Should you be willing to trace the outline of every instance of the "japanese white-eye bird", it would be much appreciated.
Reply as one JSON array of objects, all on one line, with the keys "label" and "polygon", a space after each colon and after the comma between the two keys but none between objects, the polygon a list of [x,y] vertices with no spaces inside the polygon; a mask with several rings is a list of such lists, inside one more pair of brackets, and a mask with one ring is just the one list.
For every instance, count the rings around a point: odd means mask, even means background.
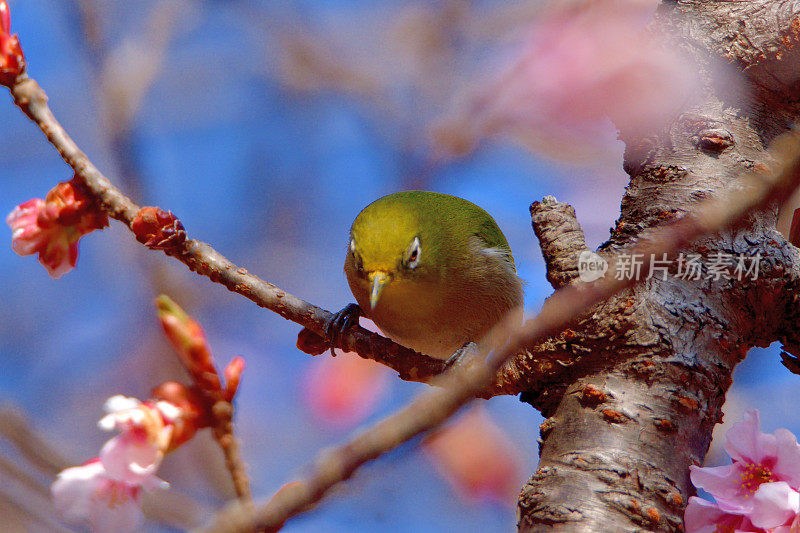
[{"label": "japanese white-eye bird", "polygon": [[518,276],[508,242],[493,218],[476,204],[454,196],[426,191],[408,191],[391,194],[375,201],[363,209],[352,224],[344,268],[349,285],[358,305],[351,304],[335,315],[328,328],[328,335],[342,333],[358,322],[359,313],[371,319],[392,340],[414,350],[444,360],[471,341],[488,348],[501,341],[511,327],[518,325],[522,317],[523,285]]}]

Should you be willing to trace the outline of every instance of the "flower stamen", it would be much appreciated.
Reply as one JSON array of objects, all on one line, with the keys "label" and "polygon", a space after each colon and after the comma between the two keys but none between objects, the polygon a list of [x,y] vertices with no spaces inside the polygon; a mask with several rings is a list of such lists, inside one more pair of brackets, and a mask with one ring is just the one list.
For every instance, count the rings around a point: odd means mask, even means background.
[{"label": "flower stamen", "polygon": [[740,477],[740,486],[746,493],[745,497],[748,497],[754,493],[761,484],[774,481],[773,476],[773,472],[768,468],[761,464],[753,463],[749,463],[744,467]]}]

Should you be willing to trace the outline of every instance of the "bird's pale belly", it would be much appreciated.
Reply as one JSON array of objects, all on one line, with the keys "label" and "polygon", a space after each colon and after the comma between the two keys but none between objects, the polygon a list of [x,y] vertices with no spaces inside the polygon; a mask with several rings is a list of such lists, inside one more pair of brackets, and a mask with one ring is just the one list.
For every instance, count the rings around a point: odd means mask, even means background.
[{"label": "bird's pale belly", "polygon": [[[398,285],[388,287],[375,309],[369,309],[368,294],[357,295],[357,299],[366,316],[374,321],[387,336],[398,343],[425,354],[442,359],[447,358],[469,341],[479,342],[490,329],[513,310],[508,303],[494,298],[483,298],[480,290],[470,291],[462,288],[455,294],[448,294],[431,287],[409,288]],[[521,310],[516,310],[514,320],[518,322],[521,317]]]}]

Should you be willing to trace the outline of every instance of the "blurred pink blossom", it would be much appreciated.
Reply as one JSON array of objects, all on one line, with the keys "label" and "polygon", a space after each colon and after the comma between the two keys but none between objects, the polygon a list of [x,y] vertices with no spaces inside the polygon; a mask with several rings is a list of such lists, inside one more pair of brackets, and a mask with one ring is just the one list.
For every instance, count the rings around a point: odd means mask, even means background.
[{"label": "blurred pink blossom", "polygon": [[520,452],[511,439],[490,418],[484,409],[476,407],[471,409],[462,417],[431,436],[424,442],[423,450],[440,472],[451,484],[460,496],[468,500],[482,499],[505,504],[515,501],[525,477],[522,458]]},{"label": "blurred pink blossom", "polygon": [[332,426],[350,426],[358,423],[371,414],[377,404],[385,394],[388,384],[388,377],[387,369],[376,362],[364,359],[357,355],[336,350],[337,357],[326,357],[315,360],[304,379],[303,394],[311,413],[318,419]]},{"label": "blurred pink blossom", "polygon": [[181,409],[166,401],[142,401],[117,394],[106,401],[104,408],[107,413],[98,423],[100,428],[109,431],[116,429],[122,433],[106,442],[99,456],[83,465],[66,469],[60,473],[51,488],[55,506],[69,522],[88,523],[93,531],[102,532],[132,531],[136,529],[142,517],[139,507],[141,491],[168,487],[167,483],[155,475],[165,452],[171,449],[174,425],[182,415]]},{"label": "blurred pink blossom", "polygon": [[77,181],[73,180],[60,183],[49,192],[45,199],[32,199],[16,207],[5,220],[12,230],[12,247],[16,253],[23,256],[39,253],[39,260],[53,278],[58,278],[75,267],[78,255],[78,242],[81,236],[108,225],[107,216],[96,209],[94,204]]},{"label": "blurred pink blossom", "polygon": [[[697,498],[691,500],[686,512],[686,533],[716,531],[710,525],[750,524],[758,531],[793,527],[800,512],[800,448],[794,435],[785,429],[778,429],[772,434],[761,433],[758,411],[751,410],[746,413],[743,421],[733,425],[726,435],[725,448],[733,460],[731,465],[715,467],[702,467],[691,466],[691,480],[694,485],[707,491],[716,499],[716,505]],[[737,530],[744,530],[745,525],[736,525]]]},{"label": "blurred pink blossom", "polygon": [[659,2],[646,0],[598,0],[593,2],[547,12],[538,19],[526,40],[506,67],[467,97],[452,116],[447,118],[433,131],[439,145],[452,153],[472,149],[479,138],[498,133],[510,134],[517,139],[545,151],[579,149],[581,145],[595,145],[608,129],[608,117],[625,136],[641,136],[655,133],[679,114],[701,89],[697,66],[673,48],[662,45],[641,32]]},{"label": "blurred pink blossom", "polygon": [[51,487],[54,505],[68,522],[89,525],[91,530],[98,533],[123,533],[136,530],[142,521],[140,506],[141,491],[165,487],[166,483],[151,477],[145,484],[132,484],[116,479],[106,471],[98,457],[83,465],[69,468],[61,472]]},{"label": "blurred pink blossom", "polygon": [[99,421],[98,426],[105,431],[119,430],[120,434],[108,441],[101,450],[100,458],[106,471],[116,479],[134,484],[149,483],[151,478],[155,478],[155,474],[165,453],[170,447],[173,431],[173,423],[182,415],[179,408],[165,401],[153,402],[141,402],[136,399],[118,395],[108,399],[104,407],[108,414]]},{"label": "blurred pink blossom", "polygon": [[[389,370],[376,362],[361,358],[356,354],[335,349],[336,357],[322,357],[315,360],[303,380],[303,396],[314,417],[332,426],[350,426],[360,422],[372,413],[378,403],[386,394],[390,381]],[[371,331],[377,331],[377,327],[368,319],[362,319],[362,326]]]}]

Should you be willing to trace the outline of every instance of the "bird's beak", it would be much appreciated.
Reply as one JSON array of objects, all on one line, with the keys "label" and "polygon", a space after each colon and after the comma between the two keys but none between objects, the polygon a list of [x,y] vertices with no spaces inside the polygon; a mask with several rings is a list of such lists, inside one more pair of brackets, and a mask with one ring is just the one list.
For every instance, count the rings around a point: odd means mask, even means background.
[{"label": "bird's beak", "polygon": [[377,304],[384,287],[388,284],[391,279],[390,275],[388,273],[381,271],[375,271],[369,273],[368,277],[371,283],[370,308],[374,309]]}]

